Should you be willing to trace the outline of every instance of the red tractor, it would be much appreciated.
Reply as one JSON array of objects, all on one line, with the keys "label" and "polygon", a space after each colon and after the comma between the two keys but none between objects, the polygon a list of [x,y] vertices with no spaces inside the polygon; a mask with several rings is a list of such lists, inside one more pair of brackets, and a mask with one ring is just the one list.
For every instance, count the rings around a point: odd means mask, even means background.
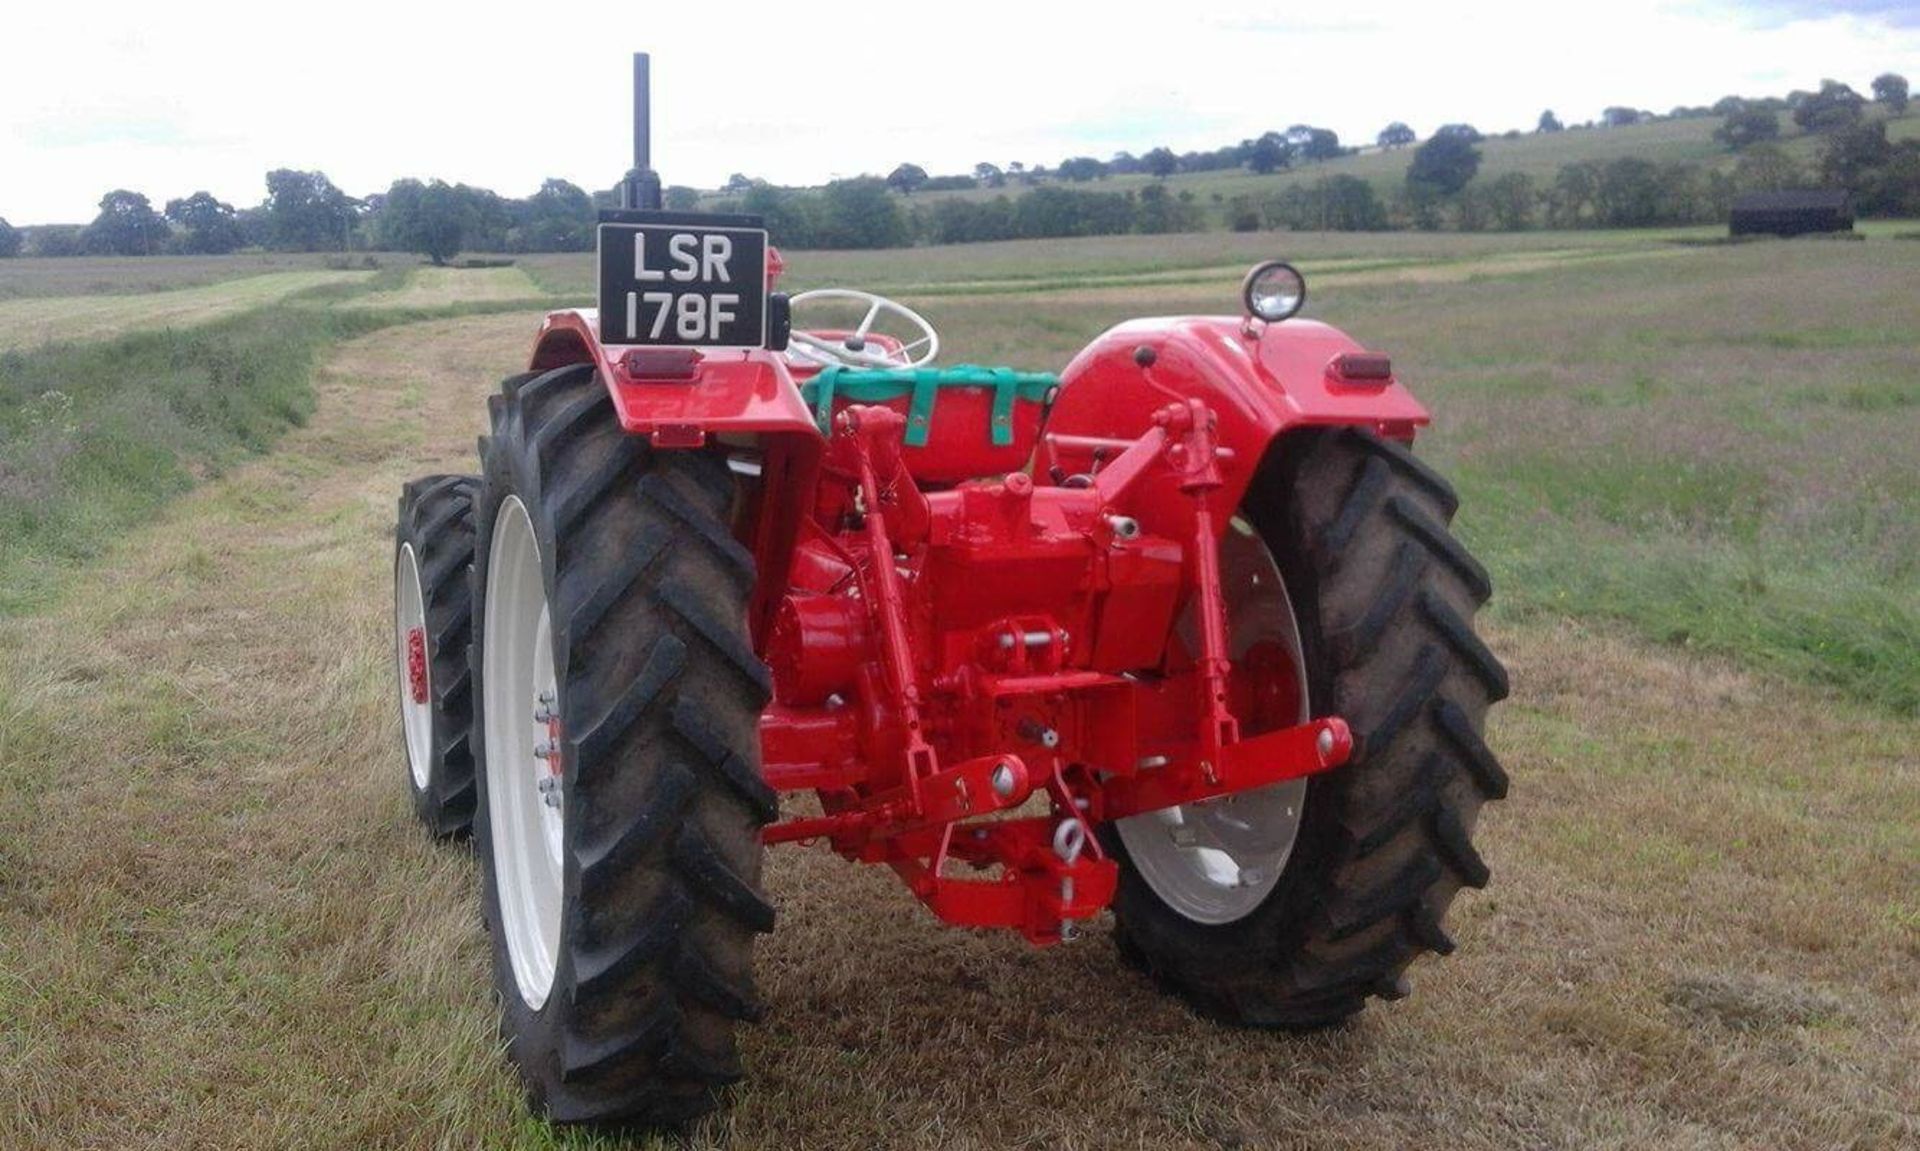
[{"label": "red tractor", "polygon": [[[1506,671],[1473,629],[1489,578],[1448,530],[1456,496],[1408,447],[1428,415],[1379,356],[1325,324],[1294,318],[1306,286],[1287,264],[1261,264],[1245,280],[1243,315],[1132,320],[1103,333],[1056,376],[935,363],[937,331],[906,306],[864,293],[773,293],[782,265],[757,218],[658,211],[658,181],[646,168],[643,57],[636,169],[599,227],[599,309],[552,312],[539,330],[529,363],[492,397],[479,474],[411,482],[400,500],[395,621],[401,703],[414,807],[435,834],[474,833],[508,1051],[539,1110],[556,1121],[669,1124],[706,1112],[740,1072],[734,1029],[767,1010],[753,989],[753,944],[776,920],[760,882],[767,845],[809,842],[893,871],[938,920],[1058,944],[1106,910],[1124,958],[1207,1017],[1239,1026],[1304,1030],[1345,1020],[1371,996],[1400,998],[1415,957],[1454,948],[1441,921],[1458,888],[1488,881],[1471,835],[1481,803],[1504,795],[1508,780],[1482,737],[1487,707],[1507,695]],[[793,329],[792,313],[853,300],[851,327]]]}]

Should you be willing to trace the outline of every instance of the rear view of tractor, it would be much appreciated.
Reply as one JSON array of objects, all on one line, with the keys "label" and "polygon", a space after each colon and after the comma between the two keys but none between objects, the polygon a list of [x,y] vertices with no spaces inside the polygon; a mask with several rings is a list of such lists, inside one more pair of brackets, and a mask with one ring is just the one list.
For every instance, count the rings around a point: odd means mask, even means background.
[{"label": "rear view of tractor", "polygon": [[[1457,890],[1489,879],[1471,836],[1481,804],[1507,789],[1482,730],[1507,677],[1472,625],[1490,590],[1485,572],[1449,533],[1454,491],[1409,449],[1427,414],[1378,356],[1329,326],[1295,318],[1306,286],[1287,264],[1262,264],[1245,281],[1242,315],[1132,320],[1098,337],[1057,375],[938,363],[937,330],[905,305],[852,290],[780,295],[781,261],[757,218],[662,212],[646,153],[644,105],[623,209],[602,215],[599,308],[552,313],[528,362],[493,398],[477,476],[428,476],[403,491],[396,554],[396,658],[415,811],[436,835],[474,834],[508,1052],[538,1108],[557,1121],[672,1124],[712,1109],[719,1088],[741,1077],[734,1031],[771,1009],[754,991],[753,942],[776,922],[760,880],[768,845],[809,842],[893,871],[938,920],[1058,944],[1108,910],[1124,958],[1207,1017],[1232,1025],[1302,1030],[1341,1022],[1373,996],[1399,998],[1417,956],[1453,949],[1443,918]],[[845,321],[806,327],[805,316],[851,305]]]}]

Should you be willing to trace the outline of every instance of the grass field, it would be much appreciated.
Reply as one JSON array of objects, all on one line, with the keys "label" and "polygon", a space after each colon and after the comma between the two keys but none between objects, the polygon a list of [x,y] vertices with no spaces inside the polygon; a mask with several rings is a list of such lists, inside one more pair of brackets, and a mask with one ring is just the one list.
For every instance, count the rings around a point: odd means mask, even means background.
[{"label": "grass field", "polygon": [[[1494,886],[1455,905],[1456,956],[1416,965],[1413,997],[1313,1039],[1227,1032],[1196,1020],[1120,965],[1103,929],[1054,952],[934,927],[891,877],[806,849],[779,848],[767,874],[782,919],[759,964],[771,1018],[745,1040],[749,1077],[730,1110],[691,1133],[691,1146],[1899,1148],[1920,1143],[1920,378],[1918,249],[1890,240],[1679,248],[1647,233],[1511,236],[1283,236],[1314,282],[1310,311],[1386,351],[1437,416],[1420,449],[1460,481],[1460,528],[1496,579],[1489,637],[1516,685],[1490,733],[1516,784],[1480,827]],[[469,467],[487,392],[523,358],[538,309],[456,317],[457,308],[513,308],[518,282],[381,275],[194,329],[288,320],[318,326],[315,382],[251,441],[222,432],[166,501],[71,524],[89,546],[41,556],[47,591],[0,614],[0,1007],[0,1146],[578,1146],[528,1118],[499,1059],[471,857],[426,843],[409,821],[389,686],[387,585],[393,497],[405,476]],[[1239,271],[1277,238],[1216,235],[789,256],[794,281],[887,286],[930,314],[957,359],[1054,368],[1102,326],[1134,314],[1230,309]],[[559,298],[584,291],[588,260],[529,260],[530,281]],[[0,433],[15,432],[41,375],[0,378]],[[79,370],[56,348],[36,371]],[[189,408],[190,427],[227,426]]]}]

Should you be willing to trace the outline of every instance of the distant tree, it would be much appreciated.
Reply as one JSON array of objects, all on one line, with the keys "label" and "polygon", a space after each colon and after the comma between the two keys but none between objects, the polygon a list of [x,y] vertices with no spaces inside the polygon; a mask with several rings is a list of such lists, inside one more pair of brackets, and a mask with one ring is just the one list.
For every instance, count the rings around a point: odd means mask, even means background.
[{"label": "distant tree", "polygon": [[[509,210],[511,221],[506,247],[514,250],[544,252],[592,251],[594,244],[597,218],[591,195],[565,179],[549,178],[529,198],[514,203]],[[667,188],[663,198],[663,205],[670,210],[691,211],[698,207],[698,194],[693,188]]]},{"label": "distant tree", "polygon": [[99,203],[100,213],[86,229],[86,247],[92,253],[128,256],[151,255],[161,251],[170,234],[165,220],[155,212],[146,195],[118,188],[106,194]]},{"label": "distant tree", "polygon": [[869,249],[905,246],[911,237],[906,218],[897,202],[887,194],[889,184],[871,176],[830,182],[819,194],[819,216],[814,239],[821,248]]},{"label": "distant tree", "polygon": [[1344,152],[1337,135],[1333,130],[1318,128],[1308,128],[1304,143],[1299,145],[1299,154],[1308,160],[1325,160],[1340,157]]},{"label": "distant tree", "polygon": [[700,193],[695,187],[675,185],[666,187],[663,194],[663,205],[668,211],[689,212],[699,209]]},{"label": "distant tree", "polygon": [[1380,131],[1376,139],[1378,145],[1385,149],[1405,147],[1415,142],[1416,135],[1412,128],[1404,122],[1394,121]]},{"label": "distant tree", "polygon": [[1865,207],[1867,211],[1905,218],[1920,216],[1920,140],[1907,139],[1894,146],[1880,172]]},{"label": "distant tree", "polygon": [[1092,157],[1081,156],[1069,158],[1058,165],[1058,174],[1061,178],[1071,182],[1084,182],[1104,177],[1107,173],[1107,166],[1099,160]]},{"label": "distant tree", "polygon": [[732,193],[738,193],[743,192],[755,185],[756,181],[745,174],[736,172],[730,175],[721,190]]},{"label": "distant tree", "polygon": [[1443,125],[1434,132],[1434,137],[1444,137],[1464,140],[1470,143],[1479,143],[1483,138],[1482,134],[1470,124],[1456,123]]},{"label": "distant tree", "polygon": [[1884,121],[1872,121],[1857,124],[1832,133],[1826,142],[1821,161],[1821,175],[1826,182],[1848,189],[1857,195],[1870,190],[1868,186],[1877,170],[1886,164],[1893,154]]},{"label": "distant tree", "polygon": [[1632,107],[1618,106],[1612,106],[1603,110],[1602,117],[1602,123],[1607,127],[1633,126],[1641,121],[1641,113]]},{"label": "distant tree", "polygon": [[1268,174],[1291,165],[1294,148],[1281,133],[1269,131],[1257,138],[1246,142],[1244,162],[1248,169],[1258,174]]},{"label": "distant tree", "polygon": [[1601,165],[1588,161],[1563,166],[1557,174],[1553,185],[1546,195],[1549,222],[1556,228],[1576,228],[1595,222],[1592,218],[1599,192]]},{"label": "distant tree", "polygon": [[1141,233],[1160,234],[1199,230],[1202,225],[1200,214],[1191,201],[1190,193],[1181,198],[1171,194],[1165,184],[1156,183],[1140,189],[1135,229]]},{"label": "distant tree", "polygon": [[75,225],[56,225],[35,228],[30,235],[27,250],[29,255],[41,257],[67,257],[84,255],[87,250],[86,228]]},{"label": "distant tree", "polygon": [[1422,231],[1436,231],[1444,224],[1446,198],[1430,184],[1408,182],[1397,192],[1395,200],[1395,213],[1404,216],[1411,226]]},{"label": "distant tree", "polygon": [[345,250],[361,204],[331,183],[323,172],[277,169],[266,174],[268,194],[265,206],[271,247],[286,251]]},{"label": "distant tree", "polygon": [[183,231],[178,243],[180,250],[192,254],[226,254],[244,246],[245,239],[232,206],[218,200],[206,191],[199,191],[188,197],[168,201],[165,207],[165,217]]},{"label": "distant tree", "polygon": [[1776,144],[1764,143],[1752,146],[1743,152],[1733,172],[1734,189],[1739,192],[1756,191],[1777,191],[1803,187],[1809,180],[1801,165]]},{"label": "distant tree", "polygon": [[1176,171],[1178,167],[1178,159],[1169,148],[1162,146],[1153,149],[1142,156],[1142,163],[1146,170],[1155,177],[1163,179]]},{"label": "distant tree", "polygon": [[1712,114],[1724,117],[1729,116],[1741,110],[1747,106],[1748,102],[1741,97],[1729,95],[1720,99],[1711,106],[1710,110]]},{"label": "distant tree", "polygon": [[927,191],[943,191],[966,190],[976,188],[978,184],[974,177],[968,174],[949,174],[947,175],[932,176],[920,186],[918,190]]},{"label": "distant tree", "polygon": [[1778,138],[1780,127],[1777,113],[1757,107],[1743,107],[1727,116],[1722,124],[1713,134],[1715,139],[1733,149],[1738,150]]},{"label": "distant tree", "polygon": [[1456,228],[1463,232],[1475,232],[1486,231],[1494,225],[1493,202],[1485,182],[1474,182],[1462,189],[1452,200],[1453,218]]},{"label": "distant tree", "polygon": [[1533,179],[1524,172],[1508,172],[1494,179],[1486,185],[1484,192],[1492,226],[1504,231],[1520,231],[1531,227],[1538,196]]},{"label": "distant tree", "polygon": [[1536,133],[1553,133],[1563,131],[1565,127],[1552,110],[1548,109],[1542,112],[1538,120],[1536,129]]},{"label": "distant tree", "polygon": [[740,205],[744,212],[761,217],[769,232],[772,242],[779,246],[800,249],[816,246],[816,198],[760,182],[746,192]]},{"label": "distant tree", "polygon": [[4,218],[0,218],[0,258],[11,258],[19,255],[23,247],[24,239],[20,231],[11,226]]},{"label": "distant tree", "polygon": [[1909,82],[1901,75],[1889,72],[1876,77],[1872,82],[1871,87],[1875,100],[1887,105],[1892,115],[1897,116],[1904,115],[1909,102]]},{"label": "distant tree", "polygon": [[1417,186],[1442,196],[1452,196],[1464,188],[1477,172],[1481,156],[1473,141],[1463,134],[1436,134],[1415,149],[1405,182],[1411,187]]},{"label": "distant tree", "polygon": [[1026,166],[1023,162],[1015,161],[1009,164],[1007,168],[1008,174],[1017,176],[1026,173]]},{"label": "distant tree", "polygon": [[1850,127],[1859,121],[1866,101],[1847,85],[1833,80],[1822,80],[1820,91],[1806,96],[1793,106],[1793,118],[1796,124],[1810,132],[1831,132]]},{"label": "distant tree", "polygon": [[381,206],[378,229],[382,246],[393,250],[415,252],[427,256],[434,265],[442,265],[461,250],[465,235],[474,222],[473,205],[461,191],[438,180],[425,184],[413,178],[395,181],[386,194]]},{"label": "distant tree", "polygon": [[1386,225],[1386,214],[1371,184],[1360,178],[1345,174],[1318,179],[1309,185],[1295,184],[1267,202],[1266,214],[1269,225],[1297,231],[1355,231],[1376,230]]},{"label": "distant tree", "polygon": [[917,165],[903,162],[890,172],[886,179],[887,185],[905,194],[910,194],[926,183],[929,177],[925,169]]},{"label": "distant tree", "polygon": [[1608,162],[1602,166],[1596,201],[1600,223],[1612,227],[1631,227],[1650,226],[1661,222],[1659,167],[1651,161],[1635,157],[1626,157]]},{"label": "distant tree", "polygon": [[973,172],[975,179],[989,188],[1002,188],[1005,183],[1005,173],[996,165],[989,162],[982,162],[975,165]]}]

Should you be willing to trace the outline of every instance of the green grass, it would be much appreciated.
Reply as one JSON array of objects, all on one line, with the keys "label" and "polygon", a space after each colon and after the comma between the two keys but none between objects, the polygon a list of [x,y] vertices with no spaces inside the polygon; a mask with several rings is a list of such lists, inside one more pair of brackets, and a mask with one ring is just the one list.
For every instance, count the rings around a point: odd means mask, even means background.
[{"label": "green grass", "polygon": [[221,474],[236,461],[266,451],[285,429],[304,423],[313,409],[312,373],[321,356],[338,343],[387,327],[433,318],[537,307],[539,302],[517,299],[440,303],[430,307],[382,306],[382,298],[405,292],[406,271],[391,268],[356,282],[323,283],[283,301],[200,324],[127,334],[103,340],[0,353],[0,615],[38,606],[57,594],[75,564],[100,554],[124,531],[200,480]]},{"label": "green grass", "polygon": [[[1453,906],[1458,954],[1414,968],[1415,995],[1312,1038],[1226,1030],[1196,1017],[1122,964],[1101,923],[1074,947],[1036,953],[1015,939],[938,928],[888,874],[797,847],[770,852],[764,879],[781,917],[755,964],[770,1018],[742,1038],[747,1078],[726,1112],[682,1137],[639,1141],[551,1129],[529,1115],[501,1052],[471,851],[431,843],[411,821],[395,729],[388,594],[392,496],[407,476],[470,468],[492,381],[525,357],[532,317],[517,314],[372,329],[519,302],[394,309],[421,285],[385,272],[191,329],[0,357],[0,441],[11,451],[27,425],[100,429],[117,404],[136,405],[156,427],[117,425],[104,453],[167,452],[61,553],[48,551],[36,608],[0,616],[0,997],[0,1146],[1000,1147],[1015,1130],[1050,1146],[1269,1146],[1309,1129],[1326,1146],[1913,1146],[1920,1127],[1909,1101],[1920,937],[1920,793],[1912,785],[1920,467],[1915,245],[1887,241],[1676,248],[1653,236],[1294,237],[1316,284],[1307,310],[1386,352],[1436,417],[1419,450],[1459,483],[1459,530],[1496,576],[1487,640],[1512,669],[1514,692],[1488,730],[1515,788],[1474,830],[1496,882]],[[794,280],[896,285],[939,326],[952,358],[1058,368],[1096,332],[1129,315],[1230,311],[1243,250],[1215,236],[796,257]],[[577,263],[533,271],[549,290],[578,295]]]}]

